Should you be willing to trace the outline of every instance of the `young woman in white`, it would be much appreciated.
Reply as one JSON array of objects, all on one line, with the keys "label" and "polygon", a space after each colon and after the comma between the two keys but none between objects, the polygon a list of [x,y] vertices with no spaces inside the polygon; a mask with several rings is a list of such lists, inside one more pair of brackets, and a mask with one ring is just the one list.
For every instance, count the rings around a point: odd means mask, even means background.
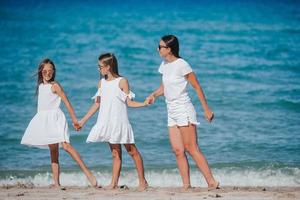
[{"label": "young woman in white", "polygon": [[79,154],[72,146],[69,139],[68,126],[65,116],[60,107],[61,100],[64,102],[69,112],[75,128],[80,128],[74,111],[72,106],[59,83],[55,81],[55,77],[56,71],[54,63],[49,59],[45,59],[39,64],[37,75],[38,77],[37,84],[38,104],[37,113],[30,122],[21,141],[21,144],[43,148],[49,148],[50,152],[52,173],[53,173],[54,188],[60,188],[60,181],[59,177],[60,173],[59,160],[59,146],[62,146],[65,151],[68,152],[81,168],[87,177],[91,185],[95,187],[97,186],[97,180],[83,162]]},{"label": "young woman in white", "polygon": [[104,189],[112,189],[117,188],[119,179],[122,161],[122,154],[121,145],[122,143],[135,162],[139,180],[139,185],[138,190],[143,191],[148,185],[144,175],[144,167],[142,158],[135,144],[132,128],[128,118],[127,110],[127,106],[134,107],[143,107],[147,104],[134,101],[132,99],[134,95],[129,88],[129,84],[126,78],[120,76],[118,72],[118,64],[115,54],[107,53],[99,56],[98,63],[100,72],[104,77],[98,82],[98,91],[94,97],[95,101],[86,114],[80,121],[79,125],[82,127],[91,116],[99,109],[98,118],[96,123],[88,135],[87,142],[108,142],[112,155],[113,160],[112,169],[112,176],[111,183]]},{"label": "young woman in white", "polygon": [[147,98],[147,103],[153,103],[158,96],[164,95],[167,106],[168,119],[169,137],[172,148],[177,160],[177,164],[183,181],[183,189],[185,190],[191,187],[190,181],[189,166],[185,152],[188,152],[196,163],[196,164],[203,174],[206,180],[209,189],[218,188],[220,183],[214,179],[205,157],[198,147],[196,127],[199,123],[197,122],[196,113],[187,91],[187,84],[190,83],[195,90],[204,109],[206,119],[211,122],[214,116],[213,112],[209,109],[202,89],[197,80],[196,76],[187,62],[179,56],[179,43],[177,38],[173,35],[167,35],[162,37],[159,43],[158,49],[160,56],[164,59],[159,67],[159,71],[162,75],[162,82],[159,88],[149,95]]}]

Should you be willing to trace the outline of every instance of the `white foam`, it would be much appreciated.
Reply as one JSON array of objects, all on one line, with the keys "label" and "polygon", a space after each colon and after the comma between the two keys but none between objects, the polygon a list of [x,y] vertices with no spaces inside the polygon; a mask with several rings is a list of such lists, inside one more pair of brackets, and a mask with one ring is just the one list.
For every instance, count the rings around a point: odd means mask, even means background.
[{"label": "white foam", "polygon": [[[220,181],[222,186],[300,186],[300,168],[278,169],[266,169],[259,171],[250,169],[248,170],[233,170],[229,168],[227,169],[217,169],[213,170],[215,178]],[[156,170],[152,170],[146,171],[146,177],[150,185],[154,187],[178,187],[182,186],[181,178],[177,169],[160,171]],[[30,185],[40,187],[52,184],[52,178],[51,173],[47,172],[48,173],[39,173],[33,176],[29,176],[25,178],[20,178],[13,176],[0,180],[0,186],[17,185]],[[61,173],[60,179],[63,186],[88,186],[88,181],[82,172],[74,172],[72,173]],[[130,170],[121,173],[119,184],[121,185],[125,184],[130,187],[134,187],[138,185],[138,180],[136,171]],[[191,169],[191,182],[192,186],[206,187],[207,185],[201,173],[196,169]],[[110,183],[111,175],[109,171],[98,171],[94,173],[98,181],[102,185],[106,185]]]}]

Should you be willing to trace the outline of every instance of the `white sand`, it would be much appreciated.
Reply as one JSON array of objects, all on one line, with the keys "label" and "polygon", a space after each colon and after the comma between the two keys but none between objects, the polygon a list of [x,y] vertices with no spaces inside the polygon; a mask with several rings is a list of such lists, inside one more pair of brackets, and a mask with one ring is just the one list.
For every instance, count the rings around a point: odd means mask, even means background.
[{"label": "white sand", "polygon": [[195,188],[185,192],[181,192],[179,188],[165,188],[149,187],[146,191],[138,192],[136,188],[124,189],[108,190],[85,187],[66,187],[66,190],[52,189],[45,187],[32,187],[32,188],[20,185],[11,187],[9,186],[0,188],[0,199],[20,199],[25,200],[34,199],[38,200],[43,199],[47,200],[66,199],[101,199],[105,200],[111,199],[134,200],[152,199],[155,200],[165,199],[170,200],[185,200],[208,199],[237,200],[255,200],[253,199],[266,200],[272,199],[281,200],[300,199],[300,187],[272,187],[268,188],[260,187],[225,187],[221,189],[212,191],[208,191],[204,188]]}]

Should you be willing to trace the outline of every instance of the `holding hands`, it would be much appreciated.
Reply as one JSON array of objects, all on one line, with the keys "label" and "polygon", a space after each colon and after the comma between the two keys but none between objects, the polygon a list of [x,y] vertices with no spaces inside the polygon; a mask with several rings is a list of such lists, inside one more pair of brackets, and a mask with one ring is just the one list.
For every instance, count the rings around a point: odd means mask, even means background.
[{"label": "holding hands", "polygon": [[80,131],[84,125],[86,121],[85,122],[82,118],[81,120],[76,122],[77,123],[73,123],[73,127],[76,131]]},{"label": "holding hands", "polygon": [[154,103],[155,101],[155,96],[152,94],[150,94],[145,100],[145,102],[144,100],[145,105],[150,105]]},{"label": "holding hands", "polygon": [[77,131],[80,131],[82,127],[80,123],[81,122],[76,121],[78,122],[76,122],[72,124],[74,129]]}]

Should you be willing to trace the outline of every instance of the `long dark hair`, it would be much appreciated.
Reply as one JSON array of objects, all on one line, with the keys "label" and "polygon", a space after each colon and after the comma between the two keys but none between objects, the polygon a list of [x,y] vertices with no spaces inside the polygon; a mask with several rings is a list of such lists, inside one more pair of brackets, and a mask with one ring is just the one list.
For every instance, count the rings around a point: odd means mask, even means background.
[{"label": "long dark hair", "polygon": [[161,39],[166,45],[166,46],[170,48],[172,53],[175,57],[180,58],[179,51],[179,42],[177,37],[173,35],[166,35],[161,38]]},{"label": "long dark hair", "polygon": [[[99,56],[98,60],[103,62],[105,65],[109,65],[110,67],[110,71],[114,78],[115,77],[120,77],[119,73],[118,72],[118,63],[116,58],[114,54],[112,53],[104,53]],[[106,79],[107,79],[106,75],[105,78]]]},{"label": "long dark hair", "polygon": [[38,78],[37,78],[36,95],[38,95],[38,89],[40,84],[43,83],[43,78],[42,73],[43,69],[46,64],[51,64],[53,69],[53,73],[52,78],[48,81],[51,82],[55,80],[56,70],[54,62],[48,58],[46,58],[42,60],[38,67],[38,70],[36,74]]}]

